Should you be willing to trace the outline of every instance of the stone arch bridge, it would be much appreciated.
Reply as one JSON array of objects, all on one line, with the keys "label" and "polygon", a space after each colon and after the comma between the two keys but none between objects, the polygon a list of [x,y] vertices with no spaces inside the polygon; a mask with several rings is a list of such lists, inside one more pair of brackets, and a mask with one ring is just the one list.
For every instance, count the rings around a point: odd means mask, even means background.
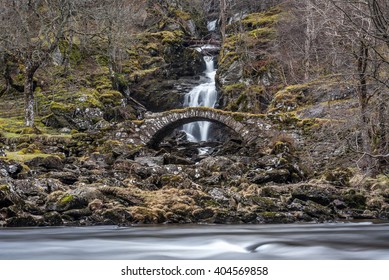
[{"label": "stone arch bridge", "polygon": [[251,143],[260,140],[267,140],[269,137],[269,133],[272,129],[271,121],[266,120],[265,115],[257,115],[219,110],[205,107],[189,107],[187,108],[179,109],[158,113],[146,113],[145,117],[142,123],[138,126],[137,130],[140,136],[142,143],[152,147],[157,146],[164,137],[169,135],[173,130],[185,124],[197,121],[208,121],[221,124],[231,129],[241,136],[243,141],[246,143]]}]

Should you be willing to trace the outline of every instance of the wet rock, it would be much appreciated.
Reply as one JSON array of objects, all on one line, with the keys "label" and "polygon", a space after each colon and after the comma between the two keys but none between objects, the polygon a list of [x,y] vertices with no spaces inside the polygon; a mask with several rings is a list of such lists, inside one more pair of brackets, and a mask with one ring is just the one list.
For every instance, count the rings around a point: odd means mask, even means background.
[{"label": "wet rock", "polygon": [[332,214],[331,215],[331,211],[329,208],[319,204],[312,201],[307,201],[304,210],[304,212],[310,216],[311,216],[318,219],[320,221],[330,220],[334,218]]},{"label": "wet rock", "polygon": [[77,219],[84,218],[88,216],[92,215],[92,211],[87,207],[86,208],[80,209],[73,209],[65,211],[61,214],[64,215],[69,216],[73,218],[73,219]]},{"label": "wet rock", "polygon": [[257,214],[257,221],[260,223],[267,223],[271,224],[278,223],[291,223],[296,221],[296,219],[291,213],[275,212],[263,212]]},{"label": "wet rock", "polygon": [[133,220],[132,216],[128,211],[123,208],[116,208],[114,209],[109,209],[103,212],[102,216],[106,221],[106,223],[118,225],[127,225],[131,224]]},{"label": "wet rock", "polygon": [[6,169],[0,169],[0,178],[5,178],[9,177],[9,175]]},{"label": "wet rock", "polygon": [[48,212],[43,215],[44,220],[44,224],[47,226],[59,226],[63,225],[63,221],[60,214],[58,212],[54,211],[50,212]]},{"label": "wet rock", "polygon": [[378,215],[378,218],[384,220],[389,220],[389,209],[383,209],[385,210],[380,211]]},{"label": "wet rock", "polygon": [[204,208],[206,209],[197,209],[192,212],[193,217],[198,220],[205,220],[211,218],[215,213],[212,209],[208,208]]},{"label": "wet rock", "polygon": [[6,222],[6,226],[9,227],[34,227],[39,225],[42,224],[42,219],[38,217],[35,217],[31,215],[22,215],[24,216],[13,217],[7,220]]},{"label": "wet rock", "polygon": [[219,210],[221,211],[216,212],[213,218],[212,219],[214,224],[238,224],[242,223],[241,219],[237,216],[235,211],[231,212],[225,211]]},{"label": "wet rock", "polygon": [[307,185],[302,185],[297,188],[294,189],[292,193],[292,199],[296,198],[303,201],[307,201],[309,200],[322,205],[325,206],[329,205],[334,199],[334,193],[337,191],[333,188],[329,187],[324,188],[321,186],[315,185],[311,185],[305,184]]}]

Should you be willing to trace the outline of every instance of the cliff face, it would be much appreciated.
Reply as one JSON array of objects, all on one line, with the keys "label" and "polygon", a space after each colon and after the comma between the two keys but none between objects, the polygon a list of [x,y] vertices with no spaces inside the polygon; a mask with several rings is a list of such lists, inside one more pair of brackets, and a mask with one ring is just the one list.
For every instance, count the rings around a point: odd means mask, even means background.
[{"label": "cliff face", "polygon": [[220,91],[221,106],[227,110],[260,113],[266,112],[269,105],[275,93],[278,89],[283,87],[283,82],[279,70],[279,66],[272,53],[277,42],[277,31],[276,27],[277,23],[284,15],[280,9],[274,8],[264,12],[260,12],[243,15],[238,18],[228,25],[226,29],[226,37],[223,43],[219,58],[219,69],[217,78]]}]

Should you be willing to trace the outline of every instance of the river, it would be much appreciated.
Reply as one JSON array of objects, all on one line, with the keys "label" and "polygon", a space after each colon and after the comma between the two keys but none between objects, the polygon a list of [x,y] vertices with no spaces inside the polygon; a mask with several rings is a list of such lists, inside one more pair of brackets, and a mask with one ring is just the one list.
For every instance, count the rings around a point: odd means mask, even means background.
[{"label": "river", "polygon": [[139,260],[152,259],[168,260],[173,259],[235,259],[240,260],[251,259],[286,260],[327,259],[333,260],[344,259],[359,259],[368,260],[389,259],[389,223],[374,224],[366,221],[366,223],[303,224],[273,225],[174,225],[152,226],[116,227],[111,226],[87,227],[30,228],[22,229],[0,229],[0,259],[7,260],[25,259],[30,260],[47,260],[52,259],[75,260],[88,259],[92,260],[103,259],[111,260],[122,259],[135,259]]}]

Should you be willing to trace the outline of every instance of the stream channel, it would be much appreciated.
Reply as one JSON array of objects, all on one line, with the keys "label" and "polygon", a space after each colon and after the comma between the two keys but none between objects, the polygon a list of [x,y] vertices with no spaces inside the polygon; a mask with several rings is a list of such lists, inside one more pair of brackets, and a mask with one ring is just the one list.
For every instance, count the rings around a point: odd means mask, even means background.
[{"label": "stream channel", "polygon": [[70,260],[91,259],[105,259],[109,260],[120,259],[158,259],[162,260],[176,259],[232,259],[243,260],[247,259],[294,260],[328,259],[333,260],[343,259],[354,260],[360,259],[367,260],[389,259],[389,223],[380,223],[363,222],[359,223],[311,224],[265,225],[175,225],[120,227],[105,226],[97,227],[68,227],[48,228],[0,229],[0,259],[17,260],[15,259],[38,260],[66,259]]}]

